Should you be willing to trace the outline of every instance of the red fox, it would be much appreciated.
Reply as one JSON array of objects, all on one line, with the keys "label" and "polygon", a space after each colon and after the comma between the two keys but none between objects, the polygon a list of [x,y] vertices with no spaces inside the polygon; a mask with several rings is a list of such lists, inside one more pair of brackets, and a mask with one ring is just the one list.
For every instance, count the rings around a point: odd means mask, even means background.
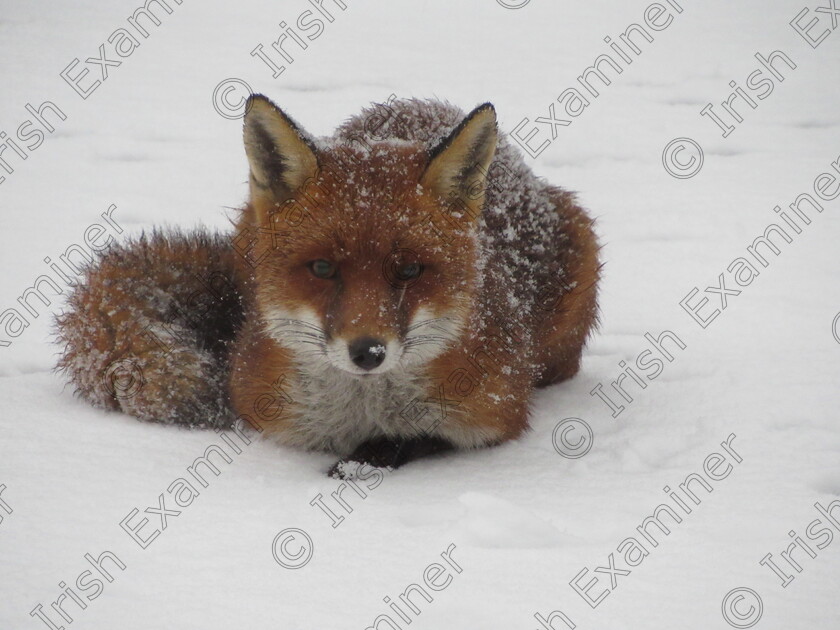
[{"label": "red fox", "polygon": [[[342,458],[330,473],[342,476],[352,462],[395,468],[419,457],[449,449],[494,445],[518,437],[527,427],[532,390],[572,377],[578,371],[583,347],[597,320],[598,245],[591,219],[571,194],[536,177],[497,126],[494,107],[487,102],[467,114],[446,102],[404,99],[370,107],[340,126],[331,138],[314,138],[263,95],[251,95],[244,119],[244,143],[250,169],[250,200],[239,215],[234,235],[158,231],[108,249],[85,273],[56,324],[65,349],[59,363],[81,396],[95,405],[162,422],[222,428],[241,418],[287,445],[330,451]],[[120,369],[134,371],[133,387],[117,387]]]}]

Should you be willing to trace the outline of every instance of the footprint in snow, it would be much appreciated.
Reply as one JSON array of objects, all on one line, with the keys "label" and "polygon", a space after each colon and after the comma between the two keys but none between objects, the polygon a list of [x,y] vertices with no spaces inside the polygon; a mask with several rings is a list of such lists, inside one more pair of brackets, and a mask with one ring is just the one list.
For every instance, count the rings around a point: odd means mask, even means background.
[{"label": "footprint in snow", "polygon": [[465,544],[488,548],[536,548],[561,546],[570,543],[569,538],[556,528],[529,510],[502,499],[487,494],[471,492],[460,496],[459,501],[466,509],[455,525],[457,533],[454,537]]}]

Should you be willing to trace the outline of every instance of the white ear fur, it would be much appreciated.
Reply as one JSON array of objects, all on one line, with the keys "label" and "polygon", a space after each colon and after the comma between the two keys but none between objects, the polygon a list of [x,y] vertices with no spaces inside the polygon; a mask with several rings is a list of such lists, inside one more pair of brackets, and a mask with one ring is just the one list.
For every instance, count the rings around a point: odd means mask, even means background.
[{"label": "white ear fur", "polygon": [[495,110],[490,103],[485,103],[475,109],[442,141],[431,151],[429,163],[421,179],[422,186],[445,198],[458,197],[471,206],[480,207],[485,187],[485,181],[490,164],[494,156],[497,140],[497,131]]},{"label": "white ear fur", "polygon": [[290,118],[268,99],[261,95],[253,95],[248,99],[244,123],[244,144],[251,172],[252,186],[262,190],[270,190],[274,197],[279,200],[286,198],[316,175],[318,166],[312,139]]}]

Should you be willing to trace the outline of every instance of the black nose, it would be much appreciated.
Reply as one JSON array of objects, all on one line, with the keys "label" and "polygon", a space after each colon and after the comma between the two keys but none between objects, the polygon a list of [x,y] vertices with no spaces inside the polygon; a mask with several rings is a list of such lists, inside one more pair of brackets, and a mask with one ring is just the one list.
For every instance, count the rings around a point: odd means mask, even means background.
[{"label": "black nose", "polygon": [[356,366],[366,370],[371,370],[381,365],[385,358],[386,348],[384,343],[374,338],[367,337],[356,340],[349,345],[349,352],[351,360]]}]

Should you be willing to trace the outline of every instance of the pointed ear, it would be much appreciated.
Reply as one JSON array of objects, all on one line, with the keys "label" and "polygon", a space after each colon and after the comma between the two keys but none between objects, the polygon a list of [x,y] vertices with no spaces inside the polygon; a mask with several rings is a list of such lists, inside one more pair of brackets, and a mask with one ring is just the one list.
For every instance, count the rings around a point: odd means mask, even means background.
[{"label": "pointed ear", "polygon": [[254,94],[249,97],[244,118],[244,144],[249,163],[252,198],[258,196],[270,196],[275,201],[284,201],[317,174],[318,165],[313,139],[264,95]]},{"label": "pointed ear", "polygon": [[497,141],[497,131],[495,110],[492,104],[486,103],[476,108],[443,140],[431,150],[429,162],[420,181],[422,186],[447,199],[457,199],[468,207],[475,217],[480,212],[486,185],[485,180],[494,155]]}]

